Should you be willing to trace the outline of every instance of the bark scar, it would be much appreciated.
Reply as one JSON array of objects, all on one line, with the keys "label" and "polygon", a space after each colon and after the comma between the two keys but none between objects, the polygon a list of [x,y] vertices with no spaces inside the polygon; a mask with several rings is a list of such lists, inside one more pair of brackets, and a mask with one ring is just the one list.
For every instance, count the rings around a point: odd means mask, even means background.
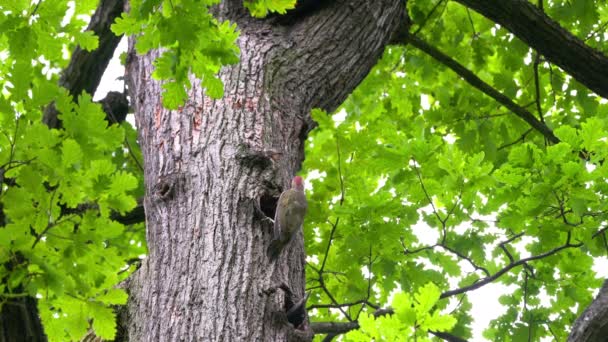
[{"label": "bark scar", "polygon": [[174,174],[169,174],[171,175],[163,176],[159,177],[159,181],[154,187],[154,194],[157,199],[163,201],[169,201],[174,197],[176,184],[178,180],[178,175]]},{"label": "bark scar", "polygon": [[273,149],[256,150],[247,144],[239,144],[236,156],[238,158],[242,165],[247,166],[252,168],[257,167],[264,169],[271,167],[274,167],[275,164],[279,159],[283,153],[277,150]]}]

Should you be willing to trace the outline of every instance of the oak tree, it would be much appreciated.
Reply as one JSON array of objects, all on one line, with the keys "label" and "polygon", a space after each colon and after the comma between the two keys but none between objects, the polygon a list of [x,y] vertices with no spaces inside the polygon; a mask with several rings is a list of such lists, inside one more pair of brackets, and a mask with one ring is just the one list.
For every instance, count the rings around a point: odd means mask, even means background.
[{"label": "oak tree", "polygon": [[[348,341],[430,339],[462,342],[473,336],[471,302],[476,290],[490,284],[508,285],[498,299],[505,309],[482,333],[491,341],[551,340],[596,341],[608,335],[607,288],[597,267],[606,257],[606,185],[608,60],[604,54],[608,5],[601,1],[447,0],[309,1],[277,0],[192,0],[4,1],[0,2],[0,225],[0,340],[75,340],[96,338],[139,341],[170,340],[259,341],[332,340],[337,335]],[[298,172],[307,180],[308,209],[304,228],[275,262],[267,257],[278,196]],[[113,92],[97,104],[91,99],[122,35],[128,36],[129,48],[121,57],[125,67],[125,93]],[[124,119],[130,110],[134,115],[137,131]]]}]

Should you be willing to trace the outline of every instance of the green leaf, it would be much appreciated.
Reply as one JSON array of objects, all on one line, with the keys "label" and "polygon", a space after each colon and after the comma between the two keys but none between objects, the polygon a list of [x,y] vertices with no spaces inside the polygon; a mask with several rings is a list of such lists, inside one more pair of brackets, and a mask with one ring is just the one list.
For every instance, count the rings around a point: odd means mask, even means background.
[{"label": "green leaf", "polygon": [[456,325],[457,321],[454,317],[447,315],[441,315],[439,311],[435,311],[430,317],[425,319],[423,324],[421,324],[421,328],[423,329],[437,331],[449,331]]},{"label": "green leaf", "polygon": [[80,33],[76,36],[76,41],[80,46],[82,48],[87,51],[92,51],[98,48],[98,38],[93,31],[91,31],[87,30]]},{"label": "green leaf", "polygon": [[417,301],[417,305],[415,305],[417,315],[422,315],[430,312],[439,298],[441,293],[437,287],[433,283],[429,283],[419,289],[415,296],[415,300]]},{"label": "green leaf", "polygon": [[270,12],[275,12],[281,14],[285,14],[287,10],[295,8],[296,2],[295,0],[245,0],[244,3],[245,7],[249,10],[252,16],[260,18],[264,17]]},{"label": "green leaf", "polygon": [[92,318],[92,325],[96,335],[104,339],[109,340],[114,340],[116,333],[116,317],[112,309],[104,306],[93,303],[89,303],[89,308]]},{"label": "green leaf", "polygon": [[96,300],[101,302],[105,304],[116,305],[122,305],[126,304],[128,296],[126,292],[122,289],[109,289],[103,294],[96,297]]},{"label": "green leaf", "polygon": [[[117,18],[115,22],[111,25],[111,29],[114,34],[118,36],[123,35],[132,35],[138,33],[141,27],[137,19],[133,17],[128,15],[127,13],[122,13],[121,17]],[[147,0],[150,2],[152,1]]]},{"label": "green leaf", "polygon": [[177,109],[181,105],[182,105],[187,98],[187,94],[183,85],[179,83],[175,82],[169,82],[162,85],[163,90],[162,97],[163,106],[169,109]]},{"label": "green leaf", "polygon": [[66,139],[62,145],[62,161],[64,165],[73,166],[75,167],[82,162],[83,155],[79,145],[75,140],[71,139]]}]

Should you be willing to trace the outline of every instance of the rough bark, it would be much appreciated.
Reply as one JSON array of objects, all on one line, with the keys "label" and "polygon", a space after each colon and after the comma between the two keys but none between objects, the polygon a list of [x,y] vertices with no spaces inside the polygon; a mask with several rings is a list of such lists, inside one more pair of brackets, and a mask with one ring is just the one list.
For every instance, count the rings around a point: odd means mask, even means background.
[{"label": "rough bark", "polygon": [[[187,102],[180,110],[168,111],[161,106],[160,84],[151,78],[152,62],[159,52],[132,58],[127,68],[127,77],[135,110],[145,164],[146,197],[144,201],[146,215],[149,256],[129,283],[130,291],[128,337],[131,341],[170,341],[179,340],[230,341],[285,341],[311,338],[309,328],[298,332],[285,322],[283,303],[288,300],[279,286],[284,282],[298,299],[304,296],[304,267],[305,255],[301,232],[278,262],[270,263],[265,252],[271,239],[271,225],[256,207],[269,208],[300,167],[306,134],[314,126],[309,114],[312,108],[335,109],[362,79],[376,62],[394,30],[405,18],[404,3],[398,0],[368,1],[364,0],[336,1],[315,12],[279,25],[275,19],[257,20],[250,17],[242,7],[241,1],[224,1],[218,8],[218,17],[236,21],[240,29],[241,62],[237,65],[224,68],[219,75],[225,85],[225,97],[218,101],[205,96],[199,81],[195,80]],[[272,159],[268,151],[279,151]]]},{"label": "rough bark", "polygon": [[594,301],[589,305],[583,313],[574,323],[567,342],[597,342],[606,341],[606,337],[608,336],[608,280],[606,280],[603,285]]},{"label": "rough bark", "polygon": [[11,342],[26,341],[31,342],[46,341],[46,337],[43,330],[38,314],[36,304],[36,300],[32,297],[25,297],[9,301],[2,306],[2,310],[0,318],[0,342]]},{"label": "rough bark", "polygon": [[532,48],[536,50],[550,61],[563,69],[581,83],[600,96],[608,99],[608,58],[600,52],[593,49],[558,24],[527,0],[456,0],[460,3],[473,9],[489,19],[504,27]]}]

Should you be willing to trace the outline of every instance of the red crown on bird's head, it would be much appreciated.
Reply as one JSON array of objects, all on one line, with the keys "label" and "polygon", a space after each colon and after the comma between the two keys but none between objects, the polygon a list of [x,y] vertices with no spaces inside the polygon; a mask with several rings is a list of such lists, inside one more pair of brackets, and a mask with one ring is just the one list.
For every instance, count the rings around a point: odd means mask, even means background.
[{"label": "red crown on bird's head", "polygon": [[303,191],[304,189],[303,182],[303,178],[300,176],[295,176],[292,181],[292,188],[294,188],[300,191]]}]

